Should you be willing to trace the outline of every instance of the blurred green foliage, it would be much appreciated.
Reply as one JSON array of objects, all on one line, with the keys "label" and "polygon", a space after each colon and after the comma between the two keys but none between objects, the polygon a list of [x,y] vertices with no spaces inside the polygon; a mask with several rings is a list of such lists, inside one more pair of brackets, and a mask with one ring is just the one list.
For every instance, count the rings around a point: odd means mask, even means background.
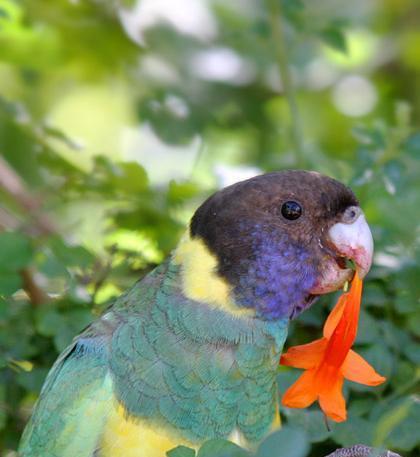
[{"label": "blurred green foliage", "polygon": [[[417,0],[356,1],[328,0],[207,1],[81,1],[0,0],[0,255],[0,454],[11,456],[47,372],[60,351],[123,290],[160,262],[174,247],[195,207],[214,189],[252,173],[296,167],[312,168],[350,184],[357,194],[373,230],[376,246],[375,263],[366,283],[357,350],[389,380],[377,389],[349,383],[345,386],[349,407],[349,421],[326,428],[319,409],[281,411],[285,426],[260,445],[257,457],[321,457],[337,447],[360,443],[391,448],[408,457],[420,454],[420,417],[418,391],[420,376],[420,228],[420,130],[415,128],[420,116],[420,13]],[[333,296],[328,296],[292,324],[288,345],[301,344],[318,337]],[[224,440],[214,440],[202,446],[197,457],[246,456],[251,454]],[[279,390],[283,392],[298,375],[297,370],[279,370]],[[167,454],[173,457],[193,457],[195,452],[181,446]],[[288,88],[288,76],[295,89]]]}]

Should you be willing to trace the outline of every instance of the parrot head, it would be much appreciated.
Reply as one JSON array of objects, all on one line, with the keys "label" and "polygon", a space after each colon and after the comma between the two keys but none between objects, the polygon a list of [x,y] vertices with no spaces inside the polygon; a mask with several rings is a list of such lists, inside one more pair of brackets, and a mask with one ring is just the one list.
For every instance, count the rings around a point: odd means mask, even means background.
[{"label": "parrot head", "polygon": [[338,289],[353,276],[354,270],[348,267],[347,259],[353,261],[362,279],[371,267],[373,251],[373,239],[364,215],[354,194],[348,187],[333,179],[314,172],[291,170],[262,175],[234,184],[216,193],[203,203],[194,214],[190,226],[190,239],[202,241],[215,260],[215,274],[225,282],[236,306],[254,312],[257,317],[267,320],[295,317],[315,302],[318,296]]}]

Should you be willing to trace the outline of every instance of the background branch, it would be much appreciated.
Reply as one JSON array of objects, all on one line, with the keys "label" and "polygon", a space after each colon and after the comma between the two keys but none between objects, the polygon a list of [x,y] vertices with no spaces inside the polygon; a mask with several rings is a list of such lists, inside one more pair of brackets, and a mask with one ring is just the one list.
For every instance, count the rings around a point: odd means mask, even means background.
[{"label": "background branch", "polygon": [[[51,234],[55,231],[51,222],[46,215],[41,213],[39,209],[41,205],[39,200],[33,197],[28,190],[24,182],[4,159],[0,156],[0,187],[13,198],[18,205],[32,216],[34,224],[26,227],[17,217],[4,208],[0,208],[0,228],[10,230],[17,230],[21,229],[26,234],[33,237]],[[36,307],[51,300],[48,294],[37,284],[35,271],[31,268],[27,267],[20,271],[23,289],[27,294],[32,305]]]},{"label": "background branch", "polygon": [[31,303],[35,307],[41,305],[50,301],[50,297],[44,291],[37,283],[35,277],[36,277],[35,273],[32,268],[27,267],[21,271],[21,275],[23,283],[23,289],[27,294]]},{"label": "background branch", "polygon": [[0,187],[14,199],[16,203],[32,217],[34,224],[39,232],[45,235],[51,234],[55,232],[55,229],[52,223],[47,216],[40,211],[41,204],[40,200],[33,196],[22,179],[7,162],[5,159],[0,156]]},{"label": "background branch", "polygon": [[270,22],[270,26],[276,61],[285,96],[289,110],[290,116],[290,125],[291,137],[296,158],[298,168],[306,168],[307,163],[304,150],[302,124],[299,112],[294,89],[292,80],[288,64],[288,59],[285,42],[285,34],[282,19],[281,0],[267,0],[268,14]]}]

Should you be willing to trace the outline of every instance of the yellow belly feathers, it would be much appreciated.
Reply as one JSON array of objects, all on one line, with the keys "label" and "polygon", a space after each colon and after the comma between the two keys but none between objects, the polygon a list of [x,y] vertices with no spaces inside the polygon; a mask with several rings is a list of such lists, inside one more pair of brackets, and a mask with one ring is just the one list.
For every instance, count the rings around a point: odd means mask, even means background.
[{"label": "yellow belly feathers", "polygon": [[182,444],[186,446],[193,447],[191,444],[175,437],[169,438],[162,429],[153,429],[143,420],[134,420],[126,415],[123,408],[120,404],[110,416],[107,422],[100,445],[100,457],[165,457],[167,451]]},{"label": "yellow belly feathers", "polygon": [[[118,405],[110,415],[107,421],[99,448],[100,448],[99,457],[166,457],[166,452],[180,445],[183,445],[197,450],[198,447],[167,432],[163,428],[158,429],[151,427],[146,420],[136,420],[127,416],[122,405]],[[228,439],[245,448],[252,447],[243,438],[239,432],[235,430]],[[277,411],[270,431],[272,431],[281,427],[280,416]]]}]

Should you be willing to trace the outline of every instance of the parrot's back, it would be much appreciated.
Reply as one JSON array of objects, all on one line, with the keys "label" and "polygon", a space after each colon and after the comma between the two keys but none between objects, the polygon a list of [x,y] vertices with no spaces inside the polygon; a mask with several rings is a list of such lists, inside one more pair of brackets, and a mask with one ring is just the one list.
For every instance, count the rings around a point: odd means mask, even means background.
[{"label": "parrot's back", "polygon": [[22,457],[36,456],[51,457],[81,457],[94,455],[98,438],[102,432],[112,401],[112,382],[108,371],[105,350],[97,342],[80,340],[76,342],[62,354],[53,367],[42,390],[37,406],[31,419],[25,430],[22,440],[20,451]]}]

